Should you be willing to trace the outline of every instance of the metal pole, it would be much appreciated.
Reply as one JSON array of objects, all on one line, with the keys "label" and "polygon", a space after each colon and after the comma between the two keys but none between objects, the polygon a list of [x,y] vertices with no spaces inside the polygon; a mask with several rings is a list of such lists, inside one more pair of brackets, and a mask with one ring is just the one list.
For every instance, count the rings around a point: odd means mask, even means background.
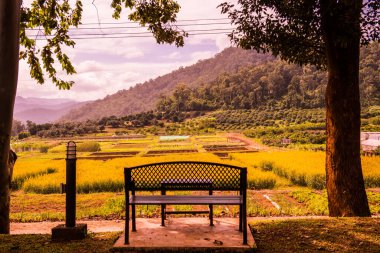
[{"label": "metal pole", "polygon": [[66,159],[66,227],[75,227],[76,223],[76,169],[76,160],[75,158],[73,159]]}]

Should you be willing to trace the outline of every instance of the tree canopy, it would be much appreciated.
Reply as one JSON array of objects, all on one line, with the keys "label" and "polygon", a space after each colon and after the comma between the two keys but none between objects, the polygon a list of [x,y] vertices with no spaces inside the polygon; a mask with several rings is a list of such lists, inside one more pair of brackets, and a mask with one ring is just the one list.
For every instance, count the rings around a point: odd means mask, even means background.
[{"label": "tree canopy", "polygon": [[[265,0],[239,0],[237,7],[233,4],[225,2],[220,5],[223,13],[228,13],[232,24],[236,25],[236,29],[229,35],[232,41],[240,47],[247,49],[254,49],[261,52],[269,52],[289,62],[302,65],[309,64],[317,66],[319,68],[325,68],[327,63],[326,50],[326,46],[323,37],[321,4],[325,1],[317,0],[309,0],[299,1],[295,0],[287,1]],[[379,40],[380,36],[380,25],[379,20],[380,2],[376,0],[365,0],[361,8],[361,16],[359,20],[361,27],[361,44],[366,45],[373,41]],[[352,28],[353,23],[346,24],[342,22],[341,32],[338,40],[334,41],[343,45],[348,43],[351,36]],[[328,4],[328,10],[331,16],[341,12],[344,5],[340,3],[345,1],[330,1]],[[361,0],[356,2],[361,5]]]},{"label": "tree canopy", "polygon": [[293,0],[287,1],[265,0],[238,0],[237,5],[226,3],[221,4],[222,13],[228,13],[232,24],[237,26],[230,35],[231,40],[240,47],[247,49],[253,49],[264,52],[270,52],[289,62],[301,65],[312,65],[328,71],[326,91],[325,92],[327,141],[326,142],[326,180],[329,208],[329,215],[334,216],[371,216],[366,195],[361,165],[360,150],[360,106],[359,71],[360,45],[367,45],[373,41],[379,40],[380,30],[380,2],[376,0],[344,0],[340,1],[332,0]]},{"label": "tree canopy", "polygon": [[[62,69],[68,75],[76,74],[75,69],[68,55],[64,53],[64,47],[75,47],[75,41],[70,38],[69,30],[81,24],[83,8],[82,1],[78,0],[74,3],[68,0],[59,1],[55,0],[33,0],[30,6],[22,6],[21,11],[20,42],[22,49],[20,52],[20,59],[26,60],[30,68],[30,74],[39,84],[43,84],[47,76],[59,89],[70,89],[74,82],[58,77],[55,63],[58,62]],[[128,9],[132,12],[128,15],[129,20],[137,22],[142,26],[146,26],[152,33],[158,43],[165,43],[174,44],[177,46],[184,46],[184,38],[188,34],[177,28],[174,24],[176,20],[176,15],[181,8],[175,0],[160,1],[156,0],[152,1],[111,0],[110,7],[114,9],[113,17],[118,20],[123,9]],[[44,35],[46,39],[43,42],[43,46],[38,46],[36,42],[38,35]],[[35,33],[32,34],[27,32],[31,30]]]}]

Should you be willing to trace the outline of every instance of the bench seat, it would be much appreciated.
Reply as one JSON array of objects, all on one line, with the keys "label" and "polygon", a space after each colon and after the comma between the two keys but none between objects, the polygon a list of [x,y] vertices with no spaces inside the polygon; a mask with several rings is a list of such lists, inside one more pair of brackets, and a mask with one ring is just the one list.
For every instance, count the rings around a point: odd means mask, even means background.
[{"label": "bench seat", "polygon": [[197,196],[163,195],[156,195],[154,196],[130,196],[129,201],[130,199],[130,204],[147,205],[156,205],[166,204],[171,205],[169,204],[177,205],[175,204],[188,205],[239,205],[243,204],[243,196],[214,196],[216,195],[208,196]]}]

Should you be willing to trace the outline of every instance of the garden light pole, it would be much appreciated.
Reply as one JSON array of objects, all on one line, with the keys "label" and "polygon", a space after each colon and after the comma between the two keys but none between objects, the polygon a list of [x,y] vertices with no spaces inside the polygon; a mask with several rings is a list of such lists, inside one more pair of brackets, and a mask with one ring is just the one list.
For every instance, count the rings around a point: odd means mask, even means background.
[{"label": "garden light pole", "polygon": [[66,150],[66,184],[65,188],[66,192],[66,227],[75,227],[76,211],[76,159],[77,161],[76,154],[76,146],[75,142],[71,141],[67,143]]},{"label": "garden light pole", "polygon": [[77,161],[76,152],[76,143],[73,141],[69,141],[66,146],[66,184],[62,185],[62,189],[66,194],[66,220],[65,224],[59,225],[52,229],[52,241],[64,241],[85,239],[87,232],[87,224],[76,224],[76,159]]}]

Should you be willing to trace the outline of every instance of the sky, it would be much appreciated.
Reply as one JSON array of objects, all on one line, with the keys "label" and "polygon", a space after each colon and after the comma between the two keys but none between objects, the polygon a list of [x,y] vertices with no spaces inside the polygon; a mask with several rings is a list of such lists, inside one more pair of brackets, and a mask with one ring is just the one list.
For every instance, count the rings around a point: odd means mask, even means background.
[{"label": "sky", "polygon": [[[174,45],[158,45],[150,34],[144,34],[145,38],[132,38],[128,35],[111,35],[115,37],[129,37],[125,38],[89,39],[77,40],[74,48],[65,49],[78,73],[68,77],[62,72],[58,72],[60,77],[66,80],[71,80],[75,82],[74,86],[69,90],[60,90],[47,79],[43,85],[39,84],[30,77],[28,64],[24,61],[20,61],[19,72],[19,79],[17,95],[24,97],[55,98],[65,98],[79,101],[96,100],[119,91],[168,73],[182,66],[187,66],[193,64],[202,59],[210,58],[231,44],[226,34],[207,34],[191,36],[185,39],[185,44],[184,48],[178,48]],[[83,0],[83,14],[81,30],[73,30],[72,34],[83,37],[83,33],[100,34],[93,37],[105,37],[107,33],[126,33],[147,32],[147,28],[130,28],[138,25],[128,24],[127,11],[123,12],[120,20],[113,20],[112,15],[111,0],[95,0],[93,5],[91,0]],[[187,25],[182,27],[190,33],[208,33],[200,30],[214,30],[210,32],[222,33],[226,31],[214,29],[233,29],[228,20],[203,20],[207,19],[222,19],[228,16],[220,14],[220,8],[216,7],[223,1],[219,0],[177,0],[182,7],[177,18],[179,25]],[[43,41],[39,41],[38,46],[43,47]],[[82,28],[94,28],[87,30]],[[109,27],[118,27],[113,29]]]}]

